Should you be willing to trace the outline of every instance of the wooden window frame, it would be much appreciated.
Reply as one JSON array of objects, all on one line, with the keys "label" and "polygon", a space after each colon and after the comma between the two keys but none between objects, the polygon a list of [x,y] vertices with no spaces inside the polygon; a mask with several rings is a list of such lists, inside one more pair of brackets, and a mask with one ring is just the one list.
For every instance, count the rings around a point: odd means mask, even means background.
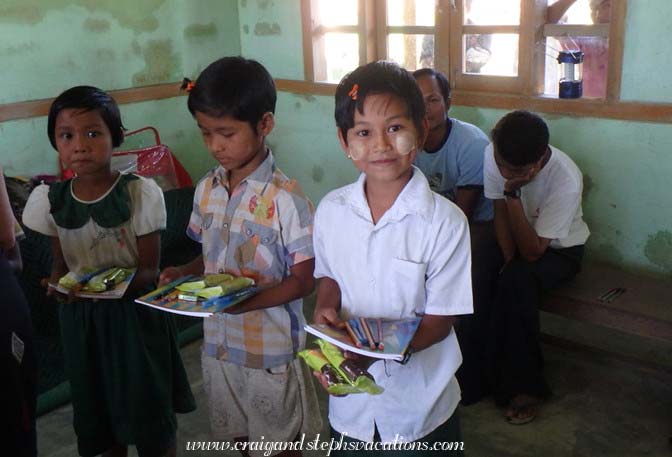
[{"label": "wooden window frame", "polygon": [[359,49],[359,65],[378,59],[378,51],[376,47],[375,0],[358,0],[358,25],[325,26],[316,22],[313,12],[316,8],[317,0],[301,0],[301,6],[304,64],[304,79],[314,82],[318,81],[322,82],[326,81],[326,62],[324,54],[322,37],[327,33],[333,32],[338,33],[350,33],[358,35]]},{"label": "wooden window frame", "polygon": [[[626,102],[620,100],[626,10],[628,0],[613,0],[610,25],[579,25],[545,24],[546,0],[522,0],[521,15],[525,15],[521,21],[521,33],[525,33],[534,44],[548,36],[558,36],[565,32],[579,36],[603,35],[608,32],[609,42],[609,61],[607,79],[607,93],[605,99],[563,99],[542,95],[543,77],[543,56],[536,56],[532,46],[527,46],[529,56],[518,55],[521,59],[529,59],[527,71],[523,72],[523,64],[519,63],[520,86],[512,90],[494,91],[490,84],[484,88],[474,82],[463,87],[453,83],[452,102],[456,105],[509,110],[514,109],[525,109],[546,113],[648,122],[672,123],[672,103]],[[459,0],[438,0],[435,17],[435,68],[455,79],[451,68],[461,64],[461,53],[454,50],[456,42],[461,46],[461,41],[456,39],[457,30],[451,27],[451,21],[457,21],[453,3],[457,8]],[[278,89],[294,93],[333,96],[336,84],[316,83],[311,69],[313,56],[310,28],[310,9],[306,7],[311,0],[302,0],[305,76],[305,81],[277,80]],[[359,0],[367,3],[374,16],[368,15],[369,21],[373,17],[373,30],[368,29],[369,49],[373,49],[370,61],[386,56],[386,25],[385,0]],[[411,33],[415,26],[406,26]]]}]

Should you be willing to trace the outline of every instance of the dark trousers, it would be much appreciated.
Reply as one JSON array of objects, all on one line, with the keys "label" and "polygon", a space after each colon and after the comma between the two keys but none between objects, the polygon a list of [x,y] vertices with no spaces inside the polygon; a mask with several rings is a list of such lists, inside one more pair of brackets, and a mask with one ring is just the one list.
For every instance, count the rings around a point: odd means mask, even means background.
[{"label": "dark trousers", "polygon": [[29,308],[18,282],[14,276],[2,251],[0,249],[0,441],[3,455],[19,457],[33,457],[37,455],[36,438],[36,425],[37,369],[32,327]]},{"label": "dark trousers", "polygon": [[515,395],[524,394],[545,398],[550,395],[550,390],[543,374],[543,358],[539,338],[540,333],[539,308],[543,291],[553,288],[574,277],[579,271],[584,249],[582,245],[564,249],[548,249],[540,259],[534,262],[530,262],[517,258],[504,267],[498,279],[496,292],[493,303],[491,352],[493,363],[493,376],[495,400],[500,405],[506,405]]},{"label": "dark trousers", "polygon": [[463,362],[456,374],[462,393],[462,405],[469,405],[478,401],[490,393],[488,353],[486,344],[492,318],[492,299],[498,276],[503,260],[496,238],[493,221],[475,222],[470,225],[470,229],[472,256],[472,289],[474,314],[461,316],[455,327],[463,358]]}]

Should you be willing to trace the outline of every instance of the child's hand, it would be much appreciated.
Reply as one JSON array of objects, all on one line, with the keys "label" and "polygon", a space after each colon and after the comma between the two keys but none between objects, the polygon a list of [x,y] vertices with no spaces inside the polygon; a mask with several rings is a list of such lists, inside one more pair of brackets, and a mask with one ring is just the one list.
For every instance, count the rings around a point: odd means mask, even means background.
[{"label": "child's hand", "polygon": [[51,277],[49,278],[43,278],[40,282],[40,286],[47,288],[46,295],[54,297],[58,303],[71,303],[79,299],[75,295],[75,290],[70,290],[69,294],[64,294],[60,292],[54,287],[49,284],[58,284],[58,278],[55,279]]},{"label": "child's hand", "polygon": [[316,308],[313,318],[315,324],[326,324],[336,328],[344,328],[345,322],[340,319],[336,310],[332,308]]},{"label": "child's hand", "polygon": [[539,169],[535,166],[523,175],[516,177],[510,179],[506,181],[504,186],[505,190],[510,192],[515,191],[523,187],[531,182],[535,178],[539,171]]},{"label": "child's hand", "polygon": [[369,367],[375,362],[379,360],[375,358],[370,357],[347,351],[343,351],[344,358],[352,361],[359,367],[364,370],[368,370]]},{"label": "child's hand", "polygon": [[57,291],[57,289],[50,284],[58,284],[59,277],[55,277],[53,275],[47,278],[42,278],[40,281],[40,285],[46,289],[47,289],[46,294],[48,296],[53,296],[59,303],[65,301],[65,295]]},{"label": "child's hand", "polygon": [[183,276],[184,276],[179,268],[180,267],[167,267],[160,273],[159,280],[159,286],[161,286],[171,282]]},{"label": "child's hand", "polygon": [[348,395],[341,395],[333,394],[328,391],[329,385],[327,378],[324,374],[318,371],[313,371],[313,375],[318,381],[324,390],[332,396],[337,397],[344,397]]}]

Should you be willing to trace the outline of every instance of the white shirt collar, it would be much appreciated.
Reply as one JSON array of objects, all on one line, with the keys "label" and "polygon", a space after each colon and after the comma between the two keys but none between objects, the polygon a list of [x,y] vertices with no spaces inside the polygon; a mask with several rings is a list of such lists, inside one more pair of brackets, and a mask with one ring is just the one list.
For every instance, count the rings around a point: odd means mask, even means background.
[{"label": "white shirt collar", "polygon": [[[423,174],[417,167],[413,166],[413,173],[411,178],[398,196],[393,205],[385,214],[380,222],[387,221],[398,221],[411,214],[416,214],[429,221],[432,219],[435,205],[433,192],[430,188],[427,180]],[[356,213],[365,218],[371,220],[370,208],[364,190],[366,176],[363,172],[352,186],[348,186],[347,191],[343,196],[345,201]]]}]

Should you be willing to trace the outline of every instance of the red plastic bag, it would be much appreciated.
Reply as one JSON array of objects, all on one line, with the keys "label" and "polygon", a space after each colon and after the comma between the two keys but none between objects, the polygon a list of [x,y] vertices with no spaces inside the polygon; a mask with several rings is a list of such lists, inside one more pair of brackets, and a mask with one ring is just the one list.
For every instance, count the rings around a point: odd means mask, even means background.
[{"label": "red plastic bag", "polygon": [[[112,159],[112,169],[127,173],[134,173],[144,177],[153,178],[164,191],[180,188],[193,186],[191,178],[180,162],[174,156],[166,145],[162,144],[157,129],[148,125],[140,129],[125,133],[126,137],[145,131],[151,130],[155,137],[155,145],[143,148],[114,152]],[[70,170],[61,169],[61,175],[64,180],[71,177],[75,174]]]}]

